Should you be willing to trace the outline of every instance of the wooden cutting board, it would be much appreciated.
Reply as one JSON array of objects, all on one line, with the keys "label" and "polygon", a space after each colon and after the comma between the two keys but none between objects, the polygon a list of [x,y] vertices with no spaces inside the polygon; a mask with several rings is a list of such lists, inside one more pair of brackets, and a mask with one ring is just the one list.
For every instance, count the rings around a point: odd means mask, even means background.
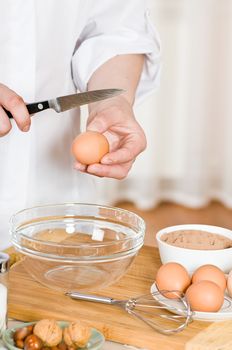
[{"label": "wooden cutting board", "polygon": [[[11,268],[10,275],[9,310],[9,317],[25,321],[31,321],[43,318],[54,318],[58,320],[74,320],[79,319],[84,321],[103,332],[106,338],[113,341],[136,346],[152,350],[160,349],[165,350],[177,350],[184,349],[187,341],[209,325],[209,323],[196,321],[191,324],[182,332],[175,335],[168,336],[160,334],[152,330],[145,324],[129,315],[124,311],[116,307],[108,305],[73,300],[59,292],[47,288],[41,285],[30,277],[24,269],[21,263],[17,263]],[[99,294],[123,299],[149,293],[152,284],[157,270],[160,265],[159,254],[157,248],[149,247],[143,247],[130,268],[128,273],[115,284],[97,293]]]},{"label": "wooden cutting board", "polygon": [[232,350],[232,320],[228,320],[214,323],[196,335],[196,336],[186,343],[185,350]]}]

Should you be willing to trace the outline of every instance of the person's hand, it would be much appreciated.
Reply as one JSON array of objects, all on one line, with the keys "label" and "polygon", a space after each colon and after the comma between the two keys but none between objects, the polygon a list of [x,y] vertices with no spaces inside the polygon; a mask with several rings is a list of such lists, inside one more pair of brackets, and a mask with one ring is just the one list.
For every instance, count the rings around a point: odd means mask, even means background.
[{"label": "person's hand", "polygon": [[3,107],[10,112],[13,116],[17,125],[20,130],[25,132],[29,130],[30,126],[30,117],[28,111],[24,102],[22,98],[13,91],[4,85],[0,83],[0,137],[4,136],[10,132],[12,126],[9,118],[5,112]]},{"label": "person's hand", "polygon": [[87,123],[87,130],[96,131],[104,134],[108,139],[110,146],[110,152],[103,157],[100,164],[94,164],[87,166],[77,162],[76,161],[75,168],[80,171],[85,172],[101,177],[106,177],[118,179],[122,179],[126,177],[133,164],[134,161],[140,152],[141,153],[146,147],[146,138],[142,129],[136,120],[131,106],[127,100],[123,97],[119,96],[95,104],[89,116]]}]

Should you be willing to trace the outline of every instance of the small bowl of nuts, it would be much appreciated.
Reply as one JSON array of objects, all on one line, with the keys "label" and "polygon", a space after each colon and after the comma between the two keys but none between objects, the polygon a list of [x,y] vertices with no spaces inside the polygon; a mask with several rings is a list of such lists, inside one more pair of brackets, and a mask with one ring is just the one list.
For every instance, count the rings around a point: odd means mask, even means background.
[{"label": "small bowl of nuts", "polygon": [[19,349],[28,350],[76,350],[80,349],[85,350],[100,350],[104,343],[105,339],[102,333],[80,321],[71,322],[59,321],[51,319],[43,319],[37,322],[25,323],[6,330],[3,334],[2,338],[5,345],[9,350],[21,350]]}]

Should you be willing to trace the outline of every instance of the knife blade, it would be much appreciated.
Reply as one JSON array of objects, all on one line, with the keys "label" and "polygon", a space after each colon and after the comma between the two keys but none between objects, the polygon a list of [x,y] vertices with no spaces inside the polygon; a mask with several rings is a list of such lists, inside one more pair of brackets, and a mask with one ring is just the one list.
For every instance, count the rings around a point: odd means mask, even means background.
[{"label": "knife blade", "polygon": [[[70,95],[65,96],[61,96],[56,98],[44,101],[34,103],[26,104],[26,106],[30,115],[35,114],[44,110],[49,109],[53,109],[58,113],[62,112],[87,104],[114,97],[126,91],[122,89],[118,89],[112,88],[110,89],[105,89],[89,91],[82,93],[78,93]],[[4,108],[4,112],[5,111],[9,118],[13,118],[12,114]]]}]

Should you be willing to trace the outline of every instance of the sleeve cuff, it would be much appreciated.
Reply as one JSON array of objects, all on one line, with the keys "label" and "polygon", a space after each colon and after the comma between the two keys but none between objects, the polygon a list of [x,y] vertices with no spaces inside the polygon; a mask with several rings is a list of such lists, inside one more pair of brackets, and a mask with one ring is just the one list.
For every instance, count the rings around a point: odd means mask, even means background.
[{"label": "sleeve cuff", "polygon": [[149,18],[146,11],[146,32],[144,33],[133,31],[127,28],[122,28],[116,33],[105,33],[85,39],[75,53],[72,60],[73,78],[77,89],[81,91],[86,91],[88,82],[95,70],[108,60],[117,55],[130,54],[145,54],[145,62],[143,70],[136,94],[136,103],[140,101],[154,90],[159,83],[160,73],[160,44],[158,35]]}]

